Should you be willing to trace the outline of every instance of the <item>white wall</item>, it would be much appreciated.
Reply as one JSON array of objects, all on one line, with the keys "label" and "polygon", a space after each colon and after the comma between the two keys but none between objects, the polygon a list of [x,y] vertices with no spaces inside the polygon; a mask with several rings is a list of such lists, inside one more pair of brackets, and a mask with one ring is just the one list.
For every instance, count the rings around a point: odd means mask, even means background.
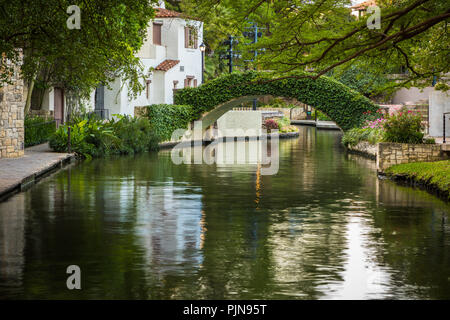
[{"label": "white wall", "polygon": [[45,110],[54,111],[54,94],[53,87],[48,88],[50,89],[46,89],[44,95],[42,105],[42,109]]},{"label": "white wall", "polygon": [[218,137],[234,136],[238,137],[245,136],[249,134],[252,136],[260,136],[262,128],[262,115],[261,111],[257,110],[258,111],[229,111],[227,112],[217,120],[218,130]]},{"label": "white wall", "polygon": [[392,104],[413,104],[421,100],[428,100],[429,98],[430,93],[434,91],[434,87],[428,87],[421,89],[414,87],[410,88],[402,88],[395,92],[392,99]]},{"label": "white wall", "polygon": [[[153,20],[149,24],[147,38],[137,55],[140,59],[147,79],[142,79],[145,88],[145,81],[146,80],[151,80],[149,98],[147,98],[145,89],[139,96],[131,100],[127,97],[128,87],[124,85],[118,95],[122,81],[117,80],[112,84],[113,90],[112,91],[105,89],[105,108],[110,110],[111,115],[115,113],[134,115],[134,107],[152,104],[173,104],[173,83],[176,79],[178,82],[177,88],[183,88],[185,79],[189,76],[193,76],[197,81],[197,85],[200,85],[202,80],[202,54],[199,48],[195,49],[185,48],[184,29],[186,25],[195,26],[198,30],[198,46],[203,42],[203,23],[196,21],[187,21],[177,18],[158,18],[154,20],[162,22],[161,45],[154,45],[152,38],[152,30]],[[178,64],[166,72],[165,71],[150,71],[166,59],[175,60],[181,60]],[[184,71],[181,71],[181,67],[184,67]]]},{"label": "white wall", "polygon": [[144,59],[156,59],[156,47],[153,43],[152,34],[153,36],[153,27],[151,22],[147,28],[147,36],[142,46],[136,55],[138,57]]},{"label": "white wall", "polygon": [[[448,93],[436,90],[430,93],[429,110],[429,123],[429,135],[435,137],[439,137],[443,136],[443,112],[450,112],[450,92]],[[446,136],[450,136],[450,113],[446,117]]]},{"label": "white wall", "polygon": [[[104,105],[105,109],[109,109],[110,117],[113,114],[123,114],[122,109],[126,102],[127,96],[127,87],[125,86],[121,89],[122,82],[120,79],[117,79],[113,82],[108,85],[113,89],[109,90],[105,86],[104,95]],[[95,99],[94,102],[95,104]]]},{"label": "white wall", "polygon": [[180,22],[179,35],[178,40],[179,46],[180,66],[184,66],[184,72],[180,72],[182,79],[179,86],[180,88],[183,86],[186,76],[194,76],[197,80],[198,85],[200,85],[202,80],[202,54],[199,48],[196,49],[184,48],[184,27],[187,25],[191,26],[195,26],[198,30],[198,43],[199,47],[203,40],[203,23],[196,21],[192,21],[188,22],[184,20],[178,19]]}]

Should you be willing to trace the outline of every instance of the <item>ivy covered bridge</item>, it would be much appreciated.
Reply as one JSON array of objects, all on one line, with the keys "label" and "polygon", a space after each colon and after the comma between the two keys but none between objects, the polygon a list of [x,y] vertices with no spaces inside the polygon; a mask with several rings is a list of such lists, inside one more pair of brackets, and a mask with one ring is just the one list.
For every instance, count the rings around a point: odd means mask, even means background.
[{"label": "ivy covered bridge", "polygon": [[273,73],[252,71],[243,73],[234,73],[220,77],[196,88],[187,88],[179,90],[174,97],[175,105],[152,105],[148,107],[148,116],[152,119],[163,138],[170,138],[171,133],[178,128],[186,128],[191,121],[202,119],[203,123],[203,129],[207,127],[228,111],[242,103],[264,95],[270,95],[276,97],[294,98],[328,115],[342,130],[348,130],[361,124],[363,120],[363,113],[367,111],[375,112],[379,107],[370,100],[358,92],[333,79],[323,76],[317,79],[313,79],[303,74],[299,73],[279,79],[279,75]]}]

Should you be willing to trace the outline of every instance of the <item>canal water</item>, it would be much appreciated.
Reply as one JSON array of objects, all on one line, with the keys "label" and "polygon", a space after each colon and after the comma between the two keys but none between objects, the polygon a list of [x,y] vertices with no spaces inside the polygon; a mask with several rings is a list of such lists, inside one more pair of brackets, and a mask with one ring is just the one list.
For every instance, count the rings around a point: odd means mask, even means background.
[{"label": "canal water", "polygon": [[[280,163],[278,175],[260,175],[256,165],[173,164],[170,150],[136,156],[96,160],[69,167],[47,178],[27,191],[16,195],[0,205],[0,298],[39,299],[370,299],[450,299],[450,206],[423,191],[396,185],[390,181],[377,179],[374,162],[358,156],[346,154],[340,145],[340,132],[301,127],[299,138],[280,140]],[[68,265],[78,265],[81,270],[81,290],[67,290]]]}]

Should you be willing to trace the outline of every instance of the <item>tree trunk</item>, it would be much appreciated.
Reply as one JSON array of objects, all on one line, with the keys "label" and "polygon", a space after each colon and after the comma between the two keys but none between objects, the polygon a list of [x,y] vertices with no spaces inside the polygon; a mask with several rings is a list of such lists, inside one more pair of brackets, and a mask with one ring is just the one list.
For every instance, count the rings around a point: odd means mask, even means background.
[{"label": "tree trunk", "polygon": [[32,94],[34,87],[35,81],[35,77],[33,77],[30,82],[30,83],[28,87],[27,97],[25,106],[24,115],[25,116],[29,113],[31,105],[31,100]]},{"label": "tree trunk", "polygon": [[29,113],[31,106],[32,94],[34,87],[36,78],[38,74],[40,64],[38,60],[36,67],[35,72],[34,72],[29,84],[28,89],[26,102],[25,106],[24,115],[25,116]]}]

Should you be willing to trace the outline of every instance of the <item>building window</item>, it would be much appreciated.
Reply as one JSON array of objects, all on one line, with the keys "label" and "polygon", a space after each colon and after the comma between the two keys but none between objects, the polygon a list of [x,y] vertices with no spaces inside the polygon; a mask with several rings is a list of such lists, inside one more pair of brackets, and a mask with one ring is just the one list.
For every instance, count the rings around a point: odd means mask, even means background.
[{"label": "building window", "polygon": [[157,45],[161,45],[161,30],[162,24],[160,23],[154,22],[153,25],[153,44]]},{"label": "building window", "polygon": [[198,37],[195,28],[189,27],[185,27],[185,48],[194,48],[194,49],[198,48]]},{"label": "building window", "polygon": [[196,87],[197,85],[197,81],[194,76],[187,76],[185,80],[184,81],[184,85],[185,89],[187,87]]},{"label": "building window", "polygon": [[177,86],[179,81],[178,80],[174,80],[173,82],[174,88],[172,89],[177,89]]},{"label": "building window", "polygon": [[146,80],[146,98],[149,99],[150,97],[150,86],[151,80]]}]

